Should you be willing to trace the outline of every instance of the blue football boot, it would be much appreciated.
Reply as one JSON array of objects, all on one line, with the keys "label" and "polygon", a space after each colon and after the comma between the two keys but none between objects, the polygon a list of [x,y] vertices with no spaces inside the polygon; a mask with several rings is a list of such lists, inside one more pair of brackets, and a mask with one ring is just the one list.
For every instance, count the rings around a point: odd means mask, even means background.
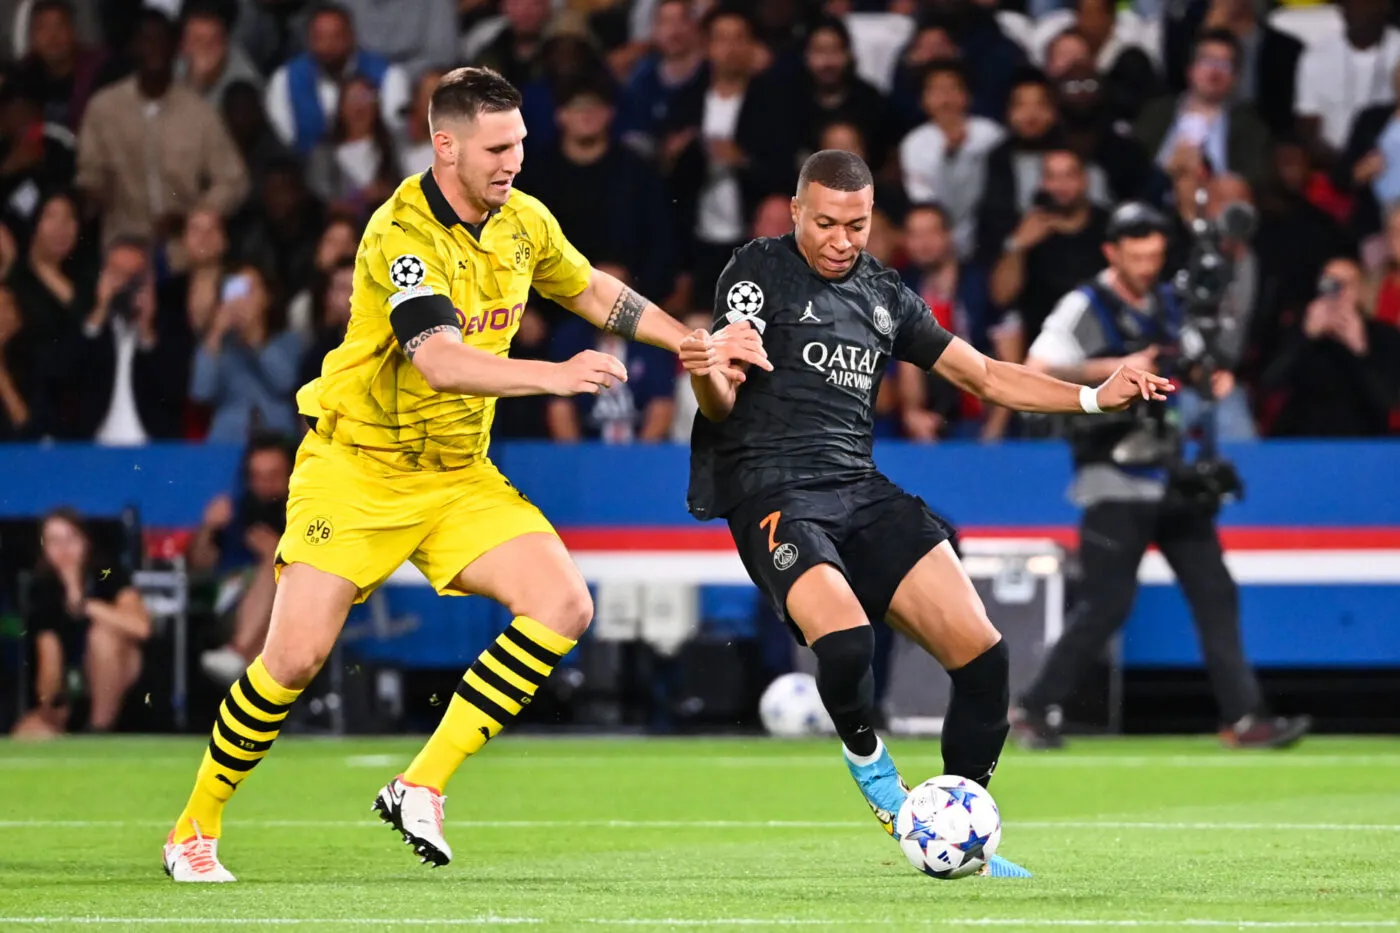
[{"label": "blue football boot", "polygon": [[867,764],[857,764],[851,760],[851,753],[843,747],[843,757],[852,776],[877,819],[888,834],[895,836],[895,819],[910,790],[899,774],[884,743],[880,741],[877,750],[878,756],[874,762]]}]

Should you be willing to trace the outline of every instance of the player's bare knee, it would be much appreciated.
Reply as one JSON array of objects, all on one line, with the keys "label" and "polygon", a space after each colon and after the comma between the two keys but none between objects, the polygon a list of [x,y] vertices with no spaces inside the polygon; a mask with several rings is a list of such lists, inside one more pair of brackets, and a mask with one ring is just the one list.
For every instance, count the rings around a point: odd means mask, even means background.
[{"label": "player's bare knee", "polygon": [[576,640],[584,634],[591,622],[594,612],[594,605],[586,584],[580,581],[562,586],[547,594],[540,594],[510,607],[514,614],[528,616],[564,637]]},{"label": "player's bare knee", "polygon": [[329,654],[329,647],[302,644],[277,647],[270,644],[264,648],[261,658],[268,672],[279,685],[292,689],[303,689],[310,684],[320,670]]}]

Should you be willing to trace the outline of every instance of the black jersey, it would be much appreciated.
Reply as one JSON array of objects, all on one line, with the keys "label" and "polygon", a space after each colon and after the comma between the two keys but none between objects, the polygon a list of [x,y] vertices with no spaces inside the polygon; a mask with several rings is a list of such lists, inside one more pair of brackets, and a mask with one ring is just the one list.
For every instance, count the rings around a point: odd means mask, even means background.
[{"label": "black jersey", "polygon": [[717,284],[714,329],[746,319],[761,331],[773,372],[751,368],[728,418],[716,424],[697,413],[692,433],[691,475],[688,502],[691,513],[702,520],[725,515],[741,502],[775,487],[846,481],[873,474],[874,405],[883,373],[891,356],[930,369],[952,339],[922,300],[903,284],[898,274],[862,252],[850,274],[839,280],[825,280],[807,265],[792,236],[758,239],[736,250]]}]

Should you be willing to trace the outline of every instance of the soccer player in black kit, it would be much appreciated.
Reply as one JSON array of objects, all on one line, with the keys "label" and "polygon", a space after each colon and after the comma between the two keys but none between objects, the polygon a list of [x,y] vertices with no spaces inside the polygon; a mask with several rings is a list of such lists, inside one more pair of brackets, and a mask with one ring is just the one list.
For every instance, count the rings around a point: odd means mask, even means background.
[{"label": "soccer player in black kit", "polygon": [[[872,459],[874,404],[883,370],[891,356],[933,370],[964,390],[1007,408],[1044,413],[1118,410],[1137,398],[1164,398],[1171,385],[1158,376],[1123,367],[1097,388],[1069,384],[1014,364],[990,360],[940,326],[927,306],[897,275],[864,252],[873,208],[873,181],[867,165],[854,154],[826,149],[806,160],[791,207],[796,234],[756,240],[736,250],[717,285],[714,328],[753,327],[761,333],[772,372],[705,369],[706,333],[698,330],[681,347],[681,358],[702,364],[690,367],[699,407],[693,430],[688,508],[700,520],[725,517],[748,573],[818,660],[818,690],[843,742],[846,764],[876,817],[889,834],[908,789],[874,728],[872,620],[885,620],[935,657],[950,674],[954,687],[942,734],[944,771],[988,784],[1008,734],[1009,682],[1008,653],[948,540],[953,531],[920,500],[896,486],[877,470]],[[1027,875],[1026,870],[995,856],[988,870],[994,876]]]}]

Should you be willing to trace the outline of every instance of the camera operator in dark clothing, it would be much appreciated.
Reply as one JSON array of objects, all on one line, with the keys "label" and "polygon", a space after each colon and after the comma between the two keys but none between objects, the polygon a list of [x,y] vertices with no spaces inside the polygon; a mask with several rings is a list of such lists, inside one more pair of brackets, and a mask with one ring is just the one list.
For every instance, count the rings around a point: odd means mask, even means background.
[{"label": "camera operator in dark clothing", "polygon": [[[1070,435],[1076,471],[1070,496],[1085,510],[1080,523],[1080,559],[1083,571],[1083,596],[1034,681],[1019,700],[1012,719],[1016,737],[1029,748],[1056,748],[1062,744],[1058,729],[1047,719],[1049,711],[1074,690],[1081,674],[1128,617],[1136,590],[1139,564],[1149,545],[1156,544],[1180,581],[1200,636],[1204,659],[1224,722],[1221,739],[1235,747],[1281,747],[1295,743],[1311,726],[1308,718],[1275,718],[1267,715],[1259,685],[1241,646],[1237,588],[1226,567],[1215,521],[1221,491],[1231,492],[1229,481],[1213,475],[1215,487],[1203,495],[1200,474],[1181,470],[1179,435],[1163,416],[1162,406],[1147,403],[1114,418],[1073,425]],[[1104,252],[1110,268],[1062,299],[1029,351],[1028,365],[1068,380],[1092,384],[1121,365],[1157,370],[1182,357],[1183,335],[1192,326],[1175,291],[1159,283],[1167,254],[1167,220],[1144,204],[1128,203],[1110,217]]]}]

